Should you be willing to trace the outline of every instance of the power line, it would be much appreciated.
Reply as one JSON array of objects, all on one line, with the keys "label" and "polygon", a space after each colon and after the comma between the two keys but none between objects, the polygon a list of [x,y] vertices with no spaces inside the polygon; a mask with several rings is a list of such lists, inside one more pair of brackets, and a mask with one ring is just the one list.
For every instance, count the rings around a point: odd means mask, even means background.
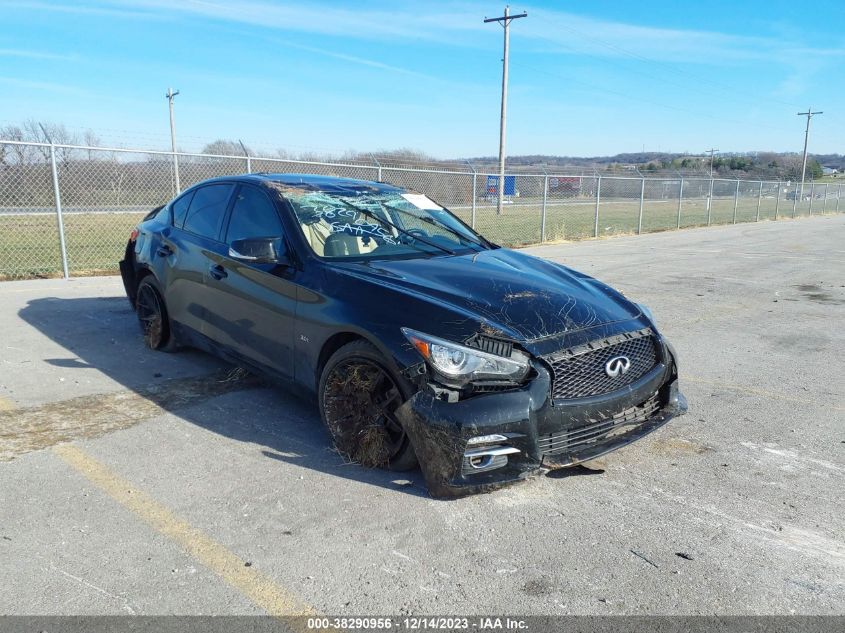
[{"label": "power line", "polygon": [[[581,31],[561,24],[560,28],[568,31],[583,39],[594,42],[604,47],[636,60],[657,66],[661,66],[675,74],[688,77],[692,80],[707,83],[721,90],[731,99],[735,100],[739,99],[750,102],[759,103],[759,95],[741,96],[739,88],[715,81],[705,76],[695,74],[681,69],[672,64],[656,59],[643,56],[611,43],[598,38],[584,35]],[[575,47],[567,46],[556,40],[540,35],[535,36],[547,40],[558,45],[562,45],[576,53]],[[794,106],[794,103],[774,98],[768,97],[768,101],[779,103],[783,105]],[[605,61],[601,57],[597,57],[600,61]],[[703,92],[702,89],[692,86],[696,89]],[[649,74],[640,71],[640,74]]]},{"label": "power line", "polygon": [[[534,71],[564,80],[567,82],[577,84],[596,91],[621,97],[628,101],[638,101],[661,108],[690,114],[696,117],[705,118],[724,123],[734,123],[742,125],[748,125],[748,121],[742,121],[734,119],[729,119],[716,115],[700,112],[650,99],[611,89],[574,78],[524,64],[514,62],[514,64]],[[782,129],[774,126],[755,122],[755,127],[776,130],[780,131]]]}]

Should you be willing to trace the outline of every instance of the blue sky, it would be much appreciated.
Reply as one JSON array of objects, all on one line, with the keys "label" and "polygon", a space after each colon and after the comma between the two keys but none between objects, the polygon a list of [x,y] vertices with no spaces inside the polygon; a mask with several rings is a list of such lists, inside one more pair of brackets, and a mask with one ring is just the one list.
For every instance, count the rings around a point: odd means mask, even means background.
[{"label": "blue sky", "polygon": [[[503,2],[381,2],[169,0],[0,1],[0,126],[31,118],[95,130],[103,141],[126,146],[163,147],[169,143],[165,90],[170,86],[182,92],[176,99],[179,147],[193,150],[216,138],[239,138],[256,149],[325,152],[374,151],[408,146],[442,158],[497,153],[502,39],[499,25],[482,23],[483,17],[501,15]],[[596,0],[588,3],[531,1],[511,7],[529,12],[512,27],[508,154],[600,155],[645,150],[700,152],[705,149],[801,151],[804,119],[794,114],[811,106],[826,113],[813,119],[812,151],[845,153],[845,3],[838,1],[794,2],[746,0],[619,2]]]}]

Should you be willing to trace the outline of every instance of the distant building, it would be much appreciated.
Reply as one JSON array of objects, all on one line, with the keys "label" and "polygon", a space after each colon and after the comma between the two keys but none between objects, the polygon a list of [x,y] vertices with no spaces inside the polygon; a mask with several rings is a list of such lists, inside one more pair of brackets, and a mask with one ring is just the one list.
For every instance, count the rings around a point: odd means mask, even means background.
[{"label": "distant building", "polygon": [[836,175],[839,173],[839,170],[835,168],[827,167],[823,167],[822,169],[823,175],[827,176]]}]

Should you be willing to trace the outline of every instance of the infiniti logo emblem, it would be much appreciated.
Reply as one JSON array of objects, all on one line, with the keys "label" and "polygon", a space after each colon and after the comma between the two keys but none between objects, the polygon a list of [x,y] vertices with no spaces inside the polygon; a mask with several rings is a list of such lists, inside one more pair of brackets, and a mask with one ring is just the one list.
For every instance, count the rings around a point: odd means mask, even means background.
[{"label": "infiniti logo emblem", "polygon": [[631,368],[631,362],[629,358],[625,356],[618,356],[609,360],[605,365],[605,373],[611,378],[615,378],[626,373]]}]

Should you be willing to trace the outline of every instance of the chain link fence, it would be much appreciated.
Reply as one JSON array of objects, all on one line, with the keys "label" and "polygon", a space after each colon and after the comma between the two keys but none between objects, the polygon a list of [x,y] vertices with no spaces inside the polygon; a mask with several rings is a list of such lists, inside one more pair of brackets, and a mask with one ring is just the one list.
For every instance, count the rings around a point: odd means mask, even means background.
[{"label": "chain link fence", "polygon": [[505,205],[501,213],[497,213],[498,175],[477,171],[468,163],[465,170],[356,162],[319,162],[247,156],[225,156],[31,143],[0,140],[0,280],[115,273],[131,230],[149,210],[170,200],[177,192],[207,178],[245,173],[272,172],[304,173],[384,181],[428,194],[492,241],[506,246],[668,230],[688,227],[845,212],[841,183],[794,183],[724,179],[698,176],[660,177],[511,173],[504,180]]}]

